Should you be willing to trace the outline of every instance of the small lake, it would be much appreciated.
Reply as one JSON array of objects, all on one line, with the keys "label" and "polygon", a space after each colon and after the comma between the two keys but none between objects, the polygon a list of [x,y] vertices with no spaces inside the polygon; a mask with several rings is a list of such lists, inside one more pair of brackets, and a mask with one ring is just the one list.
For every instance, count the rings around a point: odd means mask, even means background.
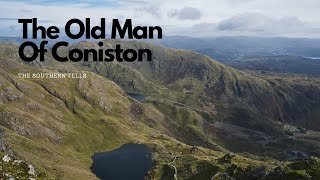
[{"label": "small lake", "polygon": [[91,171],[99,178],[103,180],[143,180],[146,174],[152,167],[153,163],[150,150],[145,145],[141,144],[124,144],[120,148],[113,151],[107,152],[96,153],[92,156],[93,162],[91,167]]},{"label": "small lake", "polygon": [[145,100],[145,96],[139,94],[129,93],[128,92],[128,96],[129,96],[134,99],[140,102],[143,102]]},{"label": "small lake", "polygon": [[316,60],[320,60],[320,57],[307,57],[307,58]]}]

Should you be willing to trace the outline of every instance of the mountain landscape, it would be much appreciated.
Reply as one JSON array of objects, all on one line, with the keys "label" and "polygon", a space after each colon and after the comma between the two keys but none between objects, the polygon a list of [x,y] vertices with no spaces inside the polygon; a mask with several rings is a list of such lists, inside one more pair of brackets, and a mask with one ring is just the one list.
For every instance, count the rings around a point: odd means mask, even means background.
[{"label": "mountain landscape", "polygon": [[[0,149],[5,154],[33,165],[39,174],[34,174],[40,179],[94,179],[98,178],[90,171],[92,161],[91,157],[94,153],[111,151],[129,143],[144,144],[152,151],[153,166],[144,179],[320,179],[320,150],[320,81],[317,77],[292,74],[264,73],[253,71],[241,71],[194,51],[168,48],[143,42],[131,41],[105,40],[103,48],[111,48],[120,43],[124,49],[134,49],[147,48],[153,51],[152,61],[132,62],[95,62],[59,63],[47,54],[45,62],[23,63],[17,54],[19,46],[9,43],[0,43],[0,132],[1,136]],[[17,77],[17,72],[75,72],[88,74],[86,79],[22,79]],[[72,49],[99,48],[94,42],[83,41],[60,50],[59,54],[66,54]],[[283,72],[280,65],[279,72],[300,73],[289,67]],[[234,66],[250,70],[242,62]],[[319,56],[316,51],[305,56]],[[262,68],[258,71],[276,71]],[[142,96],[136,100],[132,94]],[[3,162],[9,168],[11,164]]]},{"label": "mountain landscape", "polygon": [[265,73],[273,73],[292,74],[290,75],[297,74],[311,76],[319,77],[320,73],[319,71],[320,59],[316,58],[310,58],[298,56],[279,55],[277,56],[257,56],[245,57],[241,59],[233,61],[225,61],[224,63],[231,66],[241,70],[259,71]]},{"label": "mountain landscape", "polygon": [[272,37],[255,37],[237,36],[209,38],[194,38],[182,36],[167,36],[160,40],[150,40],[151,43],[160,45],[172,48],[192,50],[208,56],[222,63],[241,70],[246,70],[260,72],[291,74],[297,74],[311,76],[319,76],[319,68],[320,60],[319,62],[320,43],[319,39],[294,38]]},{"label": "mountain landscape", "polygon": [[222,62],[226,61],[242,59],[247,56],[267,56],[288,55],[292,56],[313,57],[320,57],[320,39],[295,38],[275,37],[257,37],[241,36],[211,37],[195,38],[183,36],[167,36],[160,40],[150,40],[152,43],[162,45],[166,47],[191,50],[199,52],[217,60]]}]

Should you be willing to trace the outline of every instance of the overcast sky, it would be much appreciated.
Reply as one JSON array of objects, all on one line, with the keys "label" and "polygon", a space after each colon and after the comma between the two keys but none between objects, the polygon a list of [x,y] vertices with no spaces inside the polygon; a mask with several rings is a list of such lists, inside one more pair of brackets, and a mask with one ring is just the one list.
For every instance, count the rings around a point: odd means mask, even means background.
[{"label": "overcast sky", "polygon": [[45,26],[54,25],[62,28],[68,19],[75,18],[83,18],[90,17],[94,23],[98,23],[101,17],[107,18],[107,22],[111,22],[111,19],[115,18],[123,20],[127,18],[133,19],[133,25],[160,25],[164,31],[164,35],[207,36],[235,35],[258,36],[306,37],[309,38],[320,38],[320,0],[69,0],[10,0],[6,1],[0,0],[0,36],[21,36],[21,25],[17,23],[17,18],[31,18],[35,17],[40,20],[39,24]]}]

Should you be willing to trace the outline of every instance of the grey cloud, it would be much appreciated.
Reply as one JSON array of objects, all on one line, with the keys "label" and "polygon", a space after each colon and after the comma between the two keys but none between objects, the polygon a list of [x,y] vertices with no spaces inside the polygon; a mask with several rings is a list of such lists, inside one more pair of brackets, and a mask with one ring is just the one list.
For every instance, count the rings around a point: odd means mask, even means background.
[{"label": "grey cloud", "polygon": [[176,9],[169,13],[169,16],[172,17],[177,17],[178,19],[185,20],[196,20],[201,18],[202,16],[202,12],[199,10],[195,8],[191,7],[185,7],[181,9],[180,10]]},{"label": "grey cloud", "polygon": [[263,32],[267,34],[280,33],[287,33],[304,30],[302,29],[305,27],[309,25],[307,23],[302,21],[296,17],[291,17],[275,18],[256,13],[244,13],[246,14],[241,14],[222,21],[217,25],[217,30],[222,31],[256,32]]},{"label": "grey cloud", "polygon": [[142,15],[146,13],[150,14],[156,17],[160,18],[162,17],[160,8],[156,7],[157,6],[153,6],[149,5],[151,6],[146,6],[138,8],[135,9],[135,12],[140,15]]}]

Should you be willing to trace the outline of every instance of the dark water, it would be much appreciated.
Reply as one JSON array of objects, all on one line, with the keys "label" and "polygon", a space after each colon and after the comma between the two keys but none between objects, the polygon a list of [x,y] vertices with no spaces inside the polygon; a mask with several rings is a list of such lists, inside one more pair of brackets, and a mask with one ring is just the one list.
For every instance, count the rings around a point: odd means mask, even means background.
[{"label": "dark water", "polygon": [[137,94],[129,93],[128,94],[131,98],[135,99],[140,102],[143,102],[145,100],[145,96]]},{"label": "dark water", "polygon": [[153,164],[151,157],[151,153],[145,145],[139,144],[126,144],[117,149],[110,152],[96,153],[92,156],[93,162],[92,167],[91,165],[91,170],[95,175],[101,179],[106,180],[143,180],[147,172],[152,168]]}]

